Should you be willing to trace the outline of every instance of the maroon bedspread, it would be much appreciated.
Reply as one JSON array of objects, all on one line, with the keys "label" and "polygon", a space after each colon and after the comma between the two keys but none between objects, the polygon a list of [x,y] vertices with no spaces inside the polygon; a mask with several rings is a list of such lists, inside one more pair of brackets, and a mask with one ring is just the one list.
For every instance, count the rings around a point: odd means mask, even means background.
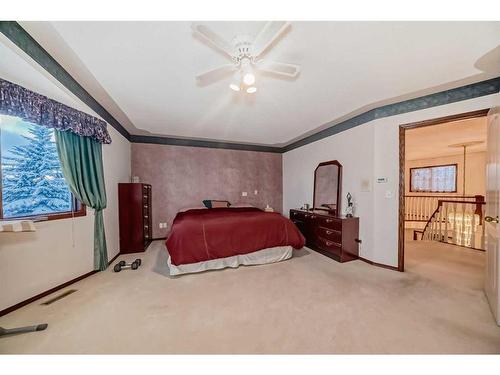
[{"label": "maroon bedspread", "polygon": [[256,208],[215,208],[211,209],[196,209],[178,213],[174,219],[171,232],[166,242],[171,259],[171,263],[175,265],[187,264],[249,253],[266,248],[281,246],[291,246],[297,249],[302,248],[305,242],[304,237],[292,222],[278,213],[265,212]]}]

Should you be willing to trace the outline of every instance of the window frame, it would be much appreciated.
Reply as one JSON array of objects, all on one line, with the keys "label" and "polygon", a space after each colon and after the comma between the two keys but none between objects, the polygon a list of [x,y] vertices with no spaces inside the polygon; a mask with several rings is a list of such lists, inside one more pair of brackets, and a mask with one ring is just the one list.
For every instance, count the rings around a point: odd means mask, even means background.
[{"label": "window frame", "polygon": [[[3,189],[2,184],[3,178],[2,178],[1,155],[1,146],[0,149],[0,220],[10,221],[21,220],[31,220],[43,218],[47,218],[47,221],[57,220],[70,218],[77,217],[81,217],[86,216],[86,205],[77,200],[75,196],[71,192],[72,202],[72,207],[71,211],[66,211],[34,215],[20,216],[4,218],[3,213]],[[0,140],[2,131],[0,127]],[[39,126],[43,125],[33,124]]]},{"label": "window frame", "polygon": [[[409,187],[410,187],[409,191],[412,193],[422,193],[439,194],[443,194],[458,193],[458,163],[451,163],[449,164],[443,164],[424,166],[414,167],[410,168],[409,172]],[[442,167],[449,167],[451,166],[455,167],[455,172],[454,191],[444,191],[422,190],[416,190],[414,189],[412,176],[413,170],[422,169],[426,169]]]}]

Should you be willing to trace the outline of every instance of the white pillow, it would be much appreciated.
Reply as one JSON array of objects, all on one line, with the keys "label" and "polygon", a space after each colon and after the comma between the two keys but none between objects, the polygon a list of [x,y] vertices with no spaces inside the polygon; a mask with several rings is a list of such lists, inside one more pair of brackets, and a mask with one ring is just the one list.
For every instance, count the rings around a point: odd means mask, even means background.
[{"label": "white pillow", "polygon": [[202,209],[207,209],[207,207],[203,206],[198,206],[194,207],[189,207],[180,209],[178,212],[185,212],[189,210]]},{"label": "white pillow", "polygon": [[246,203],[235,203],[230,206],[230,208],[253,208],[254,206],[250,204]]}]

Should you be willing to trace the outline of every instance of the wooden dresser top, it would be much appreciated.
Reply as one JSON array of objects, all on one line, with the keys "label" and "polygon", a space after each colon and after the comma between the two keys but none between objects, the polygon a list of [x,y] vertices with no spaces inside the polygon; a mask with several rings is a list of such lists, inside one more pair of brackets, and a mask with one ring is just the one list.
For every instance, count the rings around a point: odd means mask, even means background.
[{"label": "wooden dresser top", "polygon": [[326,217],[344,220],[349,219],[358,219],[358,217],[347,217],[344,215],[333,215],[324,210],[317,210],[312,209],[308,210],[298,209],[291,209],[290,212],[295,212],[305,214],[312,214],[318,216]]}]

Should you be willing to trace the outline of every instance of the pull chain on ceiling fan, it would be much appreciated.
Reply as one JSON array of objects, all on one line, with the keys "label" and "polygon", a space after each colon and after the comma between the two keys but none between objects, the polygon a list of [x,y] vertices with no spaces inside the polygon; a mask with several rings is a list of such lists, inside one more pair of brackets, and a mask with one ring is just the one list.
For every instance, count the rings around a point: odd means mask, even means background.
[{"label": "pull chain on ceiling fan", "polygon": [[267,23],[255,38],[245,35],[239,35],[234,38],[233,45],[227,42],[205,25],[198,23],[193,23],[192,28],[194,32],[205,40],[209,42],[211,46],[223,52],[233,62],[210,70],[196,76],[197,82],[212,82],[219,79],[229,73],[234,72],[233,80],[229,86],[233,91],[244,91],[251,94],[257,92],[255,71],[261,71],[288,78],[294,78],[300,73],[300,66],[298,65],[274,61],[266,61],[259,58],[286,29],[290,26],[290,22],[280,21],[272,21]]}]

